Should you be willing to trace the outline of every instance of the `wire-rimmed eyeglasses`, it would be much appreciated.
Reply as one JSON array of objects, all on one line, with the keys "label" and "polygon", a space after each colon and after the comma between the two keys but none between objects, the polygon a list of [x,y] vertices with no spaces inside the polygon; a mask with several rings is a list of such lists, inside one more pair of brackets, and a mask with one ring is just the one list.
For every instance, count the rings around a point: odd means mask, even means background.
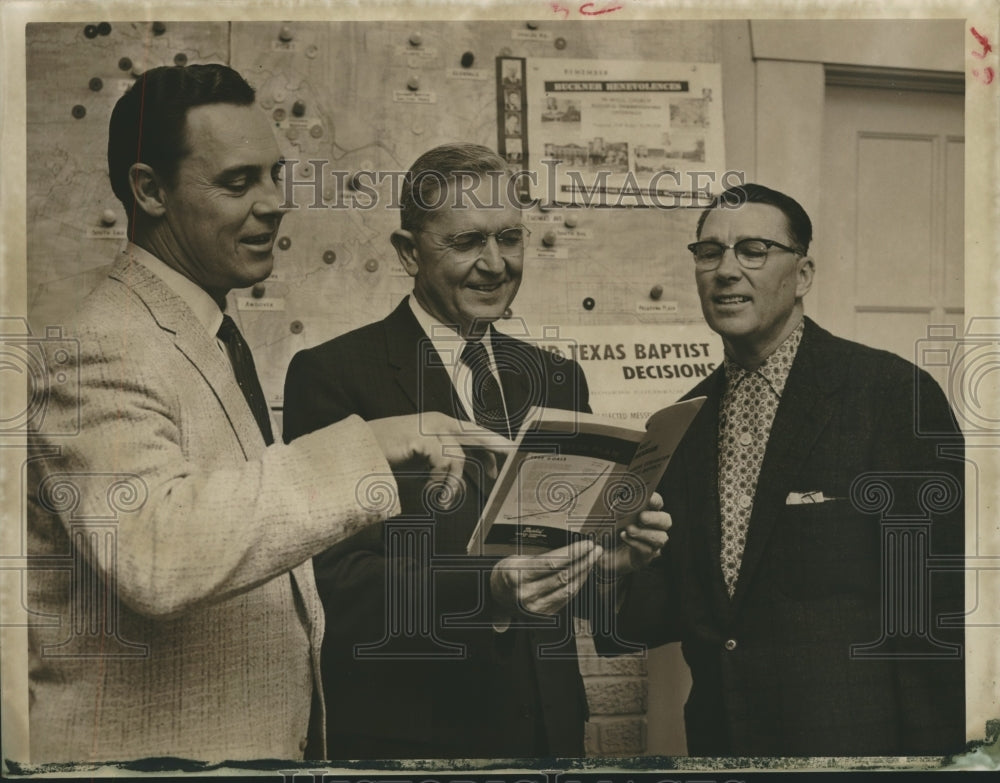
[{"label": "wire-rimmed eyeglasses", "polygon": [[799,255],[805,255],[802,251],[782,244],[773,240],[754,238],[745,238],[731,245],[727,245],[714,241],[701,241],[690,244],[686,247],[693,255],[696,267],[700,271],[712,271],[720,266],[726,250],[732,249],[738,261],[742,267],[753,270],[763,267],[767,260],[770,249],[775,246],[781,250]]},{"label": "wire-rimmed eyeglasses", "polygon": [[522,252],[526,240],[530,235],[530,230],[523,225],[519,224],[494,232],[488,233],[477,230],[462,232],[455,234],[444,234],[422,229],[421,232],[441,237],[446,248],[462,255],[478,254],[485,248],[490,237],[494,237],[501,254],[507,253]]}]

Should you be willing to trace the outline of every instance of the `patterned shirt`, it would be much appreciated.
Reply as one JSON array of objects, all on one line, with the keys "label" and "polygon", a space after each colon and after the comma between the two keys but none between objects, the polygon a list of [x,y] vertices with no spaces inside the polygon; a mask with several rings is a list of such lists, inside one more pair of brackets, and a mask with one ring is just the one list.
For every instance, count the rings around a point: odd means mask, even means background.
[{"label": "patterned shirt", "polygon": [[747,539],[748,527],[762,461],[780,399],[803,334],[804,324],[801,320],[799,325],[756,370],[749,371],[741,367],[727,355],[724,359],[726,386],[721,405],[718,436],[719,468],[719,495],[722,533],[721,550],[721,566],[729,594],[733,596]]}]

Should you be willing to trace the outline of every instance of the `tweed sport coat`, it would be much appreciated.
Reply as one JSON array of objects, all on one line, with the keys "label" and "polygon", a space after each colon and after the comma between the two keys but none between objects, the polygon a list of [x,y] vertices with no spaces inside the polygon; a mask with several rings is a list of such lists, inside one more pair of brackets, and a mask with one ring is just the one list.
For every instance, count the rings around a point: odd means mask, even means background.
[{"label": "tweed sport coat", "polygon": [[[836,338],[806,318],[805,331],[782,396],[764,456],[751,515],[748,538],[734,597],[728,598],[720,566],[720,518],[717,481],[719,405],[725,385],[722,367],[687,395],[708,397],[673,457],[661,489],[674,524],[663,557],[633,576],[618,620],[621,637],[654,645],[680,640],[694,682],[685,709],[688,749],[691,755],[797,756],[943,754],[962,750],[965,738],[963,635],[963,441],[944,395],[928,374],[895,355]],[[882,539],[890,533],[934,557],[916,576]],[[918,621],[892,613],[915,604],[898,602],[904,594],[909,602],[927,601]],[[811,504],[789,503],[790,494],[821,491],[828,501]],[[927,529],[927,540],[906,532],[914,527]],[[899,578],[916,580],[897,587]],[[895,518],[883,524],[882,513]]]},{"label": "tweed sport coat", "polygon": [[58,369],[79,384],[53,382],[40,434],[33,440],[28,465],[28,548],[36,567],[29,573],[30,746],[32,762],[125,760],[168,756],[204,760],[302,757],[309,731],[322,736],[324,715],[318,670],[324,619],[309,557],[396,511],[398,506],[367,507],[359,490],[372,475],[387,476],[390,470],[368,427],[357,417],[288,445],[266,446],[225,355],[186,305],[164,282],[125,251],[83,306],[68,333],[71,358],[58,357]]},{"label": "tweed sport coat", "polygon": [[[324,680],[328,698],[338,698],[339,710],[328,720],[328,745],[333,759],[376,753],[385,758],[415,756],[488,758],[541,755],[581,756],[587,708],[569,612],[537,620],[534,628],[513,628],[499,635],[490,626],[488,591],[482,581],[493,561],[483,560],[485,570],[448,566],[447,557],[462,556],[489,491],[481,476],[469,472],[463,502],[455,508],[428,512],[421,494],[422,476],[407,492],[408,481],[400,481],[403,517],[392,524],[431,525],[434,557],[442,558],[429,565],[407,552],[388,554],[386,539],[373,528],[315,558],[316,575],[330,630],[323,649]],[[466,420],[448,373],[405,299],[388,317],[295,355],[285,385],[285,439],[293,439],[354,412],[366,419],[435,410]],[[538,347],[493,331],[491,340],[514,432],[532,404],[587,412],[589,392],[581,367],[571,359],[559,360]],[[426,578],[429,623],[437,642],[391,635],[387,615],[387,586],[394,573],[412,589]],[[356,654],[356,645],[367,646],[367,653]]]}]

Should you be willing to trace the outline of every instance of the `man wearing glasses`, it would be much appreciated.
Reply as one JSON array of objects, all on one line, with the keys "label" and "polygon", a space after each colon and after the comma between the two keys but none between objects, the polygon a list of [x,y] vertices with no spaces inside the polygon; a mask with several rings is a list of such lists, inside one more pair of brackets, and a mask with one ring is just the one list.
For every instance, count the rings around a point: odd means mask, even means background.
[{"label": "man wearing glasses", "polygon": [[[704,318],[725,344],[725,364],[689,393],[709,397],[672,459],[660,491],[675,524],[663,557],[629,578],[618,622],[622,638],[654,645],[680,640],[694,683],[684,710],[689,754],[757,756],[938,755],[961,750],[964,743],[963,574],[962,438],[943,393],[929,375],[896,356],[835,337],[803,316],[803,299],[813,283],[814,261],[808,254],[813,227],[796,200],[760,185],[748,184],[725,191],[702,213],[691,250]],[[938,562],[933,572],[919,564],[920,547]]]},{"label": "man wearing glasses", "polygon": [[[425,494],[419,466],[412,481],[399,477],[403,517],[334,548],[313,561],[327,619],[322,662],[325,689],[337,706],[327,719],[330,758],[480,758],[582,756],[587,702],[577,663],[569,604],[603,553],[586,541],[544,555],[461,561],[490,490],[492,467],[483,463],[466,475],[466,493],[450,511]],[[443,411],[513,438],[533,405],[588,411],[588,388],[580,366],[495,330],[492,324],[505,314],[519,289],[527,234],[503,158],[485,147],[462,143],[440,146],[419,157],[403,180],[401,226],[391,237],[401,263],[414,282],[413,292],[386,318],[294,356],[285,388],[285,439],[289,440],[356,413],[366,420],[400,413]],[[656,496],[624,538],[627,544],[606,557],[623,573],[652,559],[665,542],[669,520]]]}]

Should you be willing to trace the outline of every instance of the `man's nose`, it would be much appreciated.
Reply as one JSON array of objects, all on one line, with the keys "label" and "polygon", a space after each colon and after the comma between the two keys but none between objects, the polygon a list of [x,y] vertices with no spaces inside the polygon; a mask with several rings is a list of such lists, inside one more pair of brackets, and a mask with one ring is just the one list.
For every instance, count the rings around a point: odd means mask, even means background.
[{"label": "man's nose", "polygon": [[282,216],[291,209],[283,204],[284,194],[281,183],[266,182],[262,184],[252,209],[255,216],[260,218]]},{"label": "man's nose", "polygon": [[719,265],[715,270],[715,274],[720,277],[729,278],[736,278],[742,276],[743,268],[738,259],[734,248],[724,248]]},{"label": "man's nose", "polygon": [[480,254],[480,263],[481,267],[491,272],[496,273],[502,272],[505,266],[505,262],[501,254],[498,243],[494,235],[490,235],[486,237],[486,242]]}]

